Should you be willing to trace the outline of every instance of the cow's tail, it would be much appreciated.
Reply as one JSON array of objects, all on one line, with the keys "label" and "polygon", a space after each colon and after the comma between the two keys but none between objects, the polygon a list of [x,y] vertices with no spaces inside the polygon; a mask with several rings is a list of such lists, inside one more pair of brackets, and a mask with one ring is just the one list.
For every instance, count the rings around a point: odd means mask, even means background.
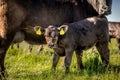
[{"label": "cow's tail", "polygon": [[8,26],[7,21],[7,16],[6,18],[7,10],[7,4],[6,0],[0,0],[0,38],[5,39],[6,39],[7,29],[7,24]]}]

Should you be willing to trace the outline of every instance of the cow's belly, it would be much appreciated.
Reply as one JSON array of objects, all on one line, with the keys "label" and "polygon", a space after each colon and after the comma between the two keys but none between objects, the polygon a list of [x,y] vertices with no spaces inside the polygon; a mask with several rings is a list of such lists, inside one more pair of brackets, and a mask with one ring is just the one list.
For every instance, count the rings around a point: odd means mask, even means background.
[{"label": "cow's belly", "polygon": [[13,2],[10,0],[8,0],[8,4],[9,2],[8,7],[8,12],[7,17],[8,27],[9,25],[8,30],[11,30],[7,32],[14,31],[16,30],[14,29],[20,29],[17,27],[21,27],[20,26],[25,19],[27,15],[26,12],[26,10],[21,6],[17,4],[13,1]]},{"label": "cow's belly", "polygon": [[67,5],[66,6],[56,7],[58,8],[54,7],[55,8],[49,7],[45,7],[39,8],[35,10],[31,10],[33,11],[29,13],[31,14],[29,15],[27,20],[26,23],[27,25],[31,25],[35,26],[38,25],[43,27],[47,27],[49,25],[60,25],[66,23],[72,22],[73,18],[72,11],[72,7]]}]

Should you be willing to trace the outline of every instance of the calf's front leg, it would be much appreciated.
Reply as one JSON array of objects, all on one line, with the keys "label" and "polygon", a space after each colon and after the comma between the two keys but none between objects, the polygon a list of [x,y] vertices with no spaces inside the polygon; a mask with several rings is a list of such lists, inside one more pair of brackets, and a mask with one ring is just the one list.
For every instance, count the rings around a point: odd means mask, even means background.
[{"label": "calf's front leg", "polygon": [[52,71],[55,71],[56,70],[56,66],[60,58],[60,56],[55,52],[54,54],[52,67]]},{"label": "calf's front leg", "polygon": [[71,72],[70,71],[70,66],[72,58],[73,52],[73,50],[71,49],[66,49],[65,52],[65,61],[64,61],[66,69],[65,73]]}]

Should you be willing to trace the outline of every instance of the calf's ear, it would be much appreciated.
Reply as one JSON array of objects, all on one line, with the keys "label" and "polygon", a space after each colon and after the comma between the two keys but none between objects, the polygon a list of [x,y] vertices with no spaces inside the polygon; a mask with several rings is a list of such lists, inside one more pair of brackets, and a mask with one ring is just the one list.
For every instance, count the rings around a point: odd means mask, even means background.
[{"label": "calf's ear", "polygon": [[60,35],[64,35],[67,31],[68,29],[68,25],[63,25],[59,27],[58,28]]},{"label": "calf's ear", "polygon": [[34,30],[38,36],[39,35],[40,35],[44,33],[44,29],[40,26],[36,26],[35,25]]}]

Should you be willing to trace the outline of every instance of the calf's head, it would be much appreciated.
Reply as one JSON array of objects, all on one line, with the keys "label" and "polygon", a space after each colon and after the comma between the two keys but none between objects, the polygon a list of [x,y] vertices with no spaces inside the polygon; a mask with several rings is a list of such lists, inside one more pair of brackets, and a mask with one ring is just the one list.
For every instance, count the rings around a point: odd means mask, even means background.
[{"label": "calf's head", "polygon": [[35,33],[39,35],[44,34],[48,47],[52,48],[56,48],[57,47],[57,43],[59,39],[60,36],[64,36],[68,29],[68,26],[67,25],[63,25],[59,27],[58,27],[51,25],[46,28],[44,30],[42,27],[38,27],[38,26],[33,29],[37,32]]},{"label": "calf's head", "polygon": [[52,48],[56,48],[57,47],[57,43],[59,39],[59,36],[61,36],[65,35],[66,31],[67,33],[68,27],[67,25],[63,25],[59,27],[56,27],[52,25],[49,25],[51,26],[47,26],[49,27],[45,29],[45,34],[44,32],[45,37],[48,47]]}]

